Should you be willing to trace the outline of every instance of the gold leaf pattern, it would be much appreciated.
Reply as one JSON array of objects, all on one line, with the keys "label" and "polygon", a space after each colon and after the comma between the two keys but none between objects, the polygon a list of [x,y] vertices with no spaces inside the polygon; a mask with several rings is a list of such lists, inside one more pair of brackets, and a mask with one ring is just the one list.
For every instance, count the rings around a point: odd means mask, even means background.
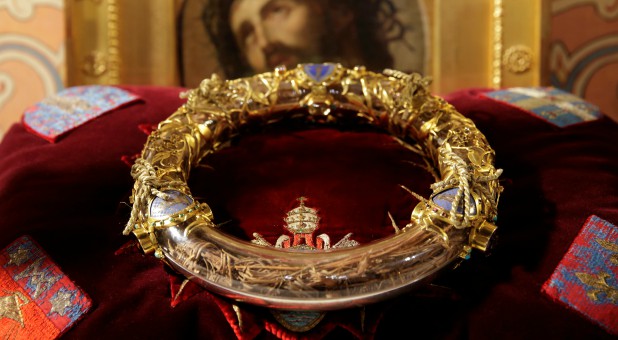
[{"label": "gold leaf pattern", "polygon": [[[599,302],[600,300],[599,296],[603,295],[614,304],[618,304],[618,289],[610,285],[607,281],[607,279],[613,276],[609,273],[604,271],[597,274],[590,274],[583,272],[576,272],[575,275],[581,282],[591,287],[587,292],[587,296],[594,302]],[[600,238],[596,238],[595,241],[604,248],[614,253],[610,257],[610,262],[618,265],[618,245]]]},{"label": "gold leaf pattern", "polygon": [[6,318],[13,320],[19,323],[22,328],[24,327],[24,321],[21,309],[21,307],[28,303],[30,301],[24,295],[17,291],[9,293],[9,295],[0,296],[0,320]]}]

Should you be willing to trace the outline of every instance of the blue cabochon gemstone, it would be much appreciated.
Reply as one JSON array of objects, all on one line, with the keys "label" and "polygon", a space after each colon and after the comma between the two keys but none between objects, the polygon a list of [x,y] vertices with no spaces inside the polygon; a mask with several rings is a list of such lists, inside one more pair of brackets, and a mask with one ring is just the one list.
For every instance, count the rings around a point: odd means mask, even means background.
[{"label": "blue cabochon gemstone", "polygon": [[[451,188],[443,191],[435,195],[432,199],[433,202],[447,211],[451,210],[454,201],[459,189],[457,188]],[[473,197],[469,195],[470,204],[472,209],[471,210],[470,215],[477,215],[477,209],[476,204]],[[457,213],[462,214],[464,210],[464,205],[462,200],[459,205],[457,209]]]},{"label": "blue cabochon gemstone", "polygon": [[328,78],[333,72],[335,68],[335,64],[326,63],[321,64],[305,64],[303,67],[305,73],[313,82],[320,83]]},{"label": "blue cabochon gemstone", "polygon": [[168,200],[159,197],[155,197],[151,204],[150,209],[150,216],[157,219],[161,218],[165,218],[170,216],[181,211],[189,206],[193,203],[193,199],[189,196],[179,191],[173,190],[165,190],[164,193],[168,195]]}]

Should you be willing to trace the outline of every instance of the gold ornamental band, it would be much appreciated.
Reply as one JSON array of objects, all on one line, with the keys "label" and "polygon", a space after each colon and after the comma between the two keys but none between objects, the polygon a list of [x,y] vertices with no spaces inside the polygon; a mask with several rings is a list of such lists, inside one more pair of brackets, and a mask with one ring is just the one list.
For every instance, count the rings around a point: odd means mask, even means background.
[{"label": "gold ornamental band", "polygon": [[[144,252],[153,254],[180,272],[212,291],[239,301],[278,309],[301,310],[332,310],[367,304],[388,298],[426,282],[459,259],[469,257],[473,247],[485,251],[496,228],[494,224],[501,187],[497,179],[502,171],[494,168],[494,152],[473,122],[456,111],[454,107],[428,92],[429,81],[419,75],[390,70],[378,73],[368,71],[363,67],[345,68],[338,64],[302,64],[292,69],[280,68],[250,77],[224,81],[215,75],[203,81],[200,86],[185,93],[187,101],[152,133],[132,170],[135,181],[132,198],[133,211],[124,233],[136,235]],[[194,200],[187,182],[190,171],[209,155],[227,146],[231,138],[239,136],[247,125],[262,127],[290,120],[318,124],[373,125],[382,129],[405,146],[423,157],[436,180],[431,186],[432,196],[425,198],[408,190],[420,202],[410,209],[410,220],[391,236],[355,248],[333,249],[322,252],[304,252],[272,249],[230,237],[216,227],[208,203]]]}]

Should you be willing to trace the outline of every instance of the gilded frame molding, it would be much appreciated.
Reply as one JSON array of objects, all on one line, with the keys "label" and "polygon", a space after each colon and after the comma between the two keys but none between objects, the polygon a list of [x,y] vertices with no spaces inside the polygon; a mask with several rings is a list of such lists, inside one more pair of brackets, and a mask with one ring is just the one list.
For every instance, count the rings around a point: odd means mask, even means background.
[{"label": "gilded frame molding", "polygon": [[546,43],[549,25],[549,1],[525,0],[469,0],[465,1],[447,0],[425,0],[428,8],[432,8],[431,19],[431,40],[434,44],[431,49],[431,63],[427,74],[433,77],[433,91],[437,93],[447,93],[463,88],[478,87],[495,88],[519,86],[540,86],[548,84],[548,68],[546,55],[548,48]]},{"label": "gilded frame molding", "polygon": [[[426,13],[424,25],[428,40],[425,74],[433,79],[432,92],[443,94],[464,88],[477,87],[494,88],[518,86],[539,86],[548,84],[547,40],[550,9],[550,1],[526,0],[418,0]],[[180,61],[177,52],[178,23],[177,18],[183,0],[135,0],[129,1],[107,0],[67,0],[66,6],[67,20],[67,60],[68,86],[87,84],[142,84],[180,86]],[[138,15],[145,20],[132,20]]]}]

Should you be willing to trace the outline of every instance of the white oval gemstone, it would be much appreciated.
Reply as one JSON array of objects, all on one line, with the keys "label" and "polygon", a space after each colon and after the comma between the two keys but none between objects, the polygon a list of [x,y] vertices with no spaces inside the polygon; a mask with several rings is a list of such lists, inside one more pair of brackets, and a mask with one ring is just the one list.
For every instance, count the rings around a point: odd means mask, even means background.
[{"label": "white oval gemstone", "polygon": [[[432,199],[433,202],[447,211],[451,210],[454,201],[459,189],[457,188],[451,188],[443,191],[435,195]],[[471,215],[477,215],[477,209],[476,204],[474,199],[471,195],[469,196],[471,211],[468,213]],[[457,213],[462,214],[464,209],[464,204],[463,199],[457,208]]]},{"label": "white oval gemstone", "polygon": [[179,191],[175,190],[165,190],[164,193],[168,195],[167,200],[160,197],[155,197],[151,204],[150,209],[150,216],[157,219],[166,218],[172,215],[181,211],[189,206],[193,203],[193,199],[189,196]]}]

